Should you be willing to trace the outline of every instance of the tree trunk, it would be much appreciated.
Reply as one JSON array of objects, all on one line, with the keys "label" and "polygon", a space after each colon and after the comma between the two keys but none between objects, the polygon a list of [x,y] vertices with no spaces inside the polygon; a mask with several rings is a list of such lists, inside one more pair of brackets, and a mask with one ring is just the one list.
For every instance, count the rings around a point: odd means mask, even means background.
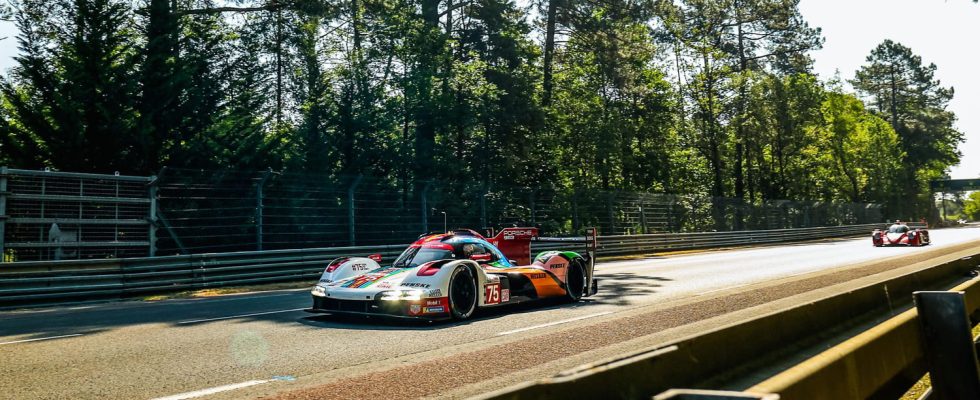
[{"label": "tree trunk", "polygon": [[416,170],[416,178],[420,179],[432,176],[435,144],[435,111],[436,103],[433,97],[432,81],[436,74],[436,62],[441,50],[441,46],[438,8],[440,0],[422,0],[422,15],[426,28],[423,32],[424,38],[422,52],[417,68],[417,101],[414,112],[416,127],[415,148]]},{"label": "tree trunk", "polygon": [[547,106],[551,105],[553,85],[553,63],[555,48],[555,38],[557,9],[559,0],[549,0],[546,23],[546,30],[543,65],[543,91],[542,100],[544,105]]}]

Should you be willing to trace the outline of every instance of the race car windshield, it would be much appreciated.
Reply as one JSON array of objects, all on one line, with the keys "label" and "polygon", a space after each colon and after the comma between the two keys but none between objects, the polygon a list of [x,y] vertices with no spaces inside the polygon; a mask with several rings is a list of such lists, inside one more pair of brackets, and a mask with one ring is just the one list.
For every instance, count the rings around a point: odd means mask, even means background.
[{"label": "race car windshield", "polygon": [[410,247],[403,252],[393,264],[394,267],[416,267],[422,264],[433,261],[445,259],[451,259],[455,258],[452,250],[418,247]]},{"label": "race car windshield", "polygon": [[909,231],[911,229],[906,225],[896,225],[898,224],[890,226],[888,232],[891,233],[905,233]]}]

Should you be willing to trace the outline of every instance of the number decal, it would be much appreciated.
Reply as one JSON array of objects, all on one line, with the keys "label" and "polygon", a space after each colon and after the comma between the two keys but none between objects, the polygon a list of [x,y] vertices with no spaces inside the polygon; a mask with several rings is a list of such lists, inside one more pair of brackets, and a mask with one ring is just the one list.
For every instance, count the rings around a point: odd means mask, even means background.
[{"label": "number decal", "polygon": [[499,304],[501,301],[501,293],[499,284],[489,284],[485,286],[485,304]]}]

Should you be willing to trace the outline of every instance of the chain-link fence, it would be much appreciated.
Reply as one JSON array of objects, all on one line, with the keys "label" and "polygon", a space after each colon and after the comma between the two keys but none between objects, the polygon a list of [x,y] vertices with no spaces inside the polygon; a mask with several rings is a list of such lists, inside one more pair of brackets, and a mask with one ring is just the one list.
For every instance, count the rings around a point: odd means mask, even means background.
[{"label": "chain-link fence", "polygon": [[0,252],[4,261],[31,260],[48,260],[144,256],[153,252],[151,247],[153,231],[149,221],[153,204],[148,188],[149,178],[143,177],[18,170],[0,167]]},{"label": "chain-link fence", "polygon": [[[797,228],[884,222],[880,207],[873,204],[779,201],[756,203],[697,195],[673,195],[617,191],[575,190],[549,186],[538,187],[486,186],[476,182],[456,183],[356,176],[336,177],[291,173],[165,169],[152,178],[35,172],[26,176],[5,173],[7,189],[0,188],[0,234],[4,229],[2,216],[7,216],[6,248],[0,239],[7,260],[40,260],[62,258],[96,258],[197,253],[407,243],[422,233],[463,227],[476,229],[516,225],[537,225],[549,236],[581,234],[585,227],[595,226],[605,235]],[[62,231],[51,236],[53,226]],[[67,197],[51,198],[54,193]]]},{"label": "chain-link fence", "polygon": [[411,181],[354,176],[336,178],[303,174],[224,172],[167,169],[158,176],[160,215],[166,222],[167,235],[161,232],[158,247],[161,254],[194,252],[390,244],[410,242],[421,233],[463,227],[475,229],[516,225],[539,225],[547,235],[580,235],[584,227],[597,226],[603,235],[794,228],[883,222],[881,208],[874,204],[780,201],[752,204],[731,199],[692,195],[670,195],[619,191],[569,190],[552,186],[538,187],[483,186],[477,183],[452,184],[438,181]]}]

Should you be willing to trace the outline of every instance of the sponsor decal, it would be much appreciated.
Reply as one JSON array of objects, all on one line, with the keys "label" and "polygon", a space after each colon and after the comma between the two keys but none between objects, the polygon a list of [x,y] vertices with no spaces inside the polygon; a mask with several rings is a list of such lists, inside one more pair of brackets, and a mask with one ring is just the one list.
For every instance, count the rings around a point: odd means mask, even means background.
[{"label": "sponsor decal", "polygon": [[543,279],[547,277],[547,274],[543,273],[531,273],[526,275],[529,277],[527,278],[532,279]]},{"label": "sponsor decal", "polygon": [[407,283],[403,283],[400,285],[404,287],[417,288],[423,288],[427,289],[431,286],[430,284],[415,282],[411,282]]},{"label": "sponsor decal", "polygon": [[550,269],[562,269],[566,267],[566,263],[556,263],[549,266]]},{"label": "sponsor decal", "polygon": [[431,300],[426,300],[425,305],[428,306],[437,306],[442,305],[442,301],[438,299],[429,299]]},{"label": "sponsor decal", "polygon": [[437,306],[439,307],[425,307],[424,309],[424,313],[445,313],[445,307],[441,306]]},{"label": "sponsor decal", "polygon": [[427,295],[429,297],[442,297],[442,294],[440,289],[438,289],[428,290]]},{"label": "sponsor decal", "polygon": [[485,286],[485,304],[499,304],[501,301],[501,289],[499,284],[489,284]]},{"label": "sponsor decal", "polygon": [[330,283],[334,281],[330,279],[329,279],[321,279],[320,278],[319,283]]},{"label": "sponsor decal", "polygon": [[390,289],[392,286],[390,282],[380,282],[376,287],[380,289]]},{"label": "sponsor decal", "polygon": [[502,289],[501,292],[501,302],[506,303],[510,301],[510,290],[508,289]]},{"label": "sponsor decal", "polygon": [[409,308],[409,313],[415,315],[419,314],[421,311],[421,305],[417,304],[411,304]]},{"label": "sponsor decal", "polygon": [[340,286],[348,288],[352,288],[356,289],[361,288],[365,288],[384,278],[386,278],[401,273],[408,272],[408,269],[400,268],[387,268],[374,273],[365,274],[343,282]]},{"label": "sponsor decal", "polygon": [[352,264],[351,266],[352,270],[356,272],[361,271],[368,271],[370,268],[366,265],[368,264],[361,263],[357,263],[359,264]]}]

